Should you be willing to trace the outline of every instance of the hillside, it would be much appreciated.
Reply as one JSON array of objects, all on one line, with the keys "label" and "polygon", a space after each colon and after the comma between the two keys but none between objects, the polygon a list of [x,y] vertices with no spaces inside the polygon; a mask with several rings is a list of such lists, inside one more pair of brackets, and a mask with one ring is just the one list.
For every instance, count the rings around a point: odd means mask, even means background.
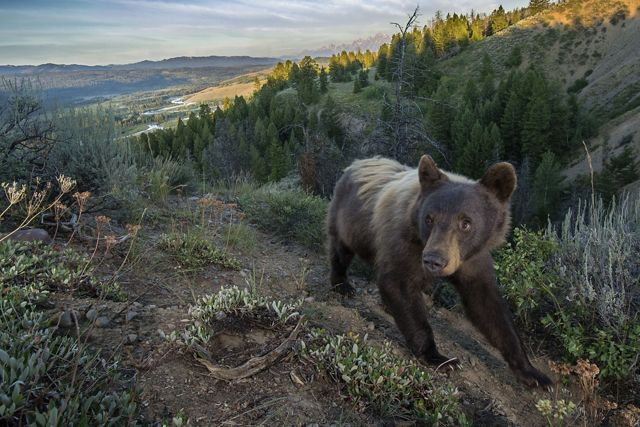
[{"label": "hillside", "polygon": [[[640,153],[640,36],[640,2],[636,0],[588,0],[584,1],[570,1],[534,16],[523,20],[492,37],[472,44],[453,57],[439,62],[438,67],[444,74],[460,81],[475,78],[484,54],[489,54],[498,73],[505,74],[509,69],[505,64],[515,47],[522,51],[521,70],[532,64],[543,69],[547,75],[560,82],[564,88],[577,92],[579,101],[583,104],[600,126],[599,135],[587,142],[592,151],[594,169],[599,172],[608,157],[618,154],[627,146],[635,147],[636,153]],[[584,153],[576,153],[576,163],[565,172],[569,179],[589,171]]]}]

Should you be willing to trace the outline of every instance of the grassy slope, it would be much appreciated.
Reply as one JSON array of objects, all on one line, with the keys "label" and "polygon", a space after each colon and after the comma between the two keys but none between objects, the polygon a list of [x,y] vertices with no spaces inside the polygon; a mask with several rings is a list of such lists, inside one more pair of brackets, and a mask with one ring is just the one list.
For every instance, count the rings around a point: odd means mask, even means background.
[{"label": "grassy slope", "polygon": [[[637,87],[640,73],[640,38],[636,36],[640,30],[639,0],[586,0],[573,1],[522,21],[504,31],[470,46],[455,56],[439,63],[439,67],[444,74],[464,80],[475,77],[485,53],[491,57],[499,75],[508,71],[503,64],[514,47],[519,46],[523,54],[522,69],[533,63],[543,68],[545,72],[568,87],[586,74],[589,85],[581,92],[580,97],[591,110],[610,112],[611,102],[617,99],[622,113],[629,109],[624,106],[633,101],[628,88]],[[612,19],[620,10],[625,10],[625,18]],[[621,93],[627,93],[625,99],[619,98]]]},{"label": "grassy slope", "polygon": [[236,96],[249,96],[253,93],[254,87],[253,80],[257,77],[262,83],[271,69],[267,69],[241,75],[221,82],[217,86],[210,87],[185,97],[185,102],[190,103],[198,103],[220,101],[227,97],[232,99]]}]

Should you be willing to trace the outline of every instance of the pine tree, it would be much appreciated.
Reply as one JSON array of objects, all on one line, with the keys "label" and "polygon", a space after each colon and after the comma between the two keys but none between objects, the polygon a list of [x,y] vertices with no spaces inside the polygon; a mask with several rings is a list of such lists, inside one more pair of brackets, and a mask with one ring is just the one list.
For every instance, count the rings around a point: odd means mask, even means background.
[{"label": "pine tree", "polygon": [[367,87],[369,84],[368,76],[370,71],[362,69],[358,74],[358,80],[360,80],[360,84],[361,88]]},{"label": "pine tree", "polygon": [[504,153],[507,159],[516,159],[520,158],[520,148],[521,144],[520,137],[521,129],[522,111],[523,107],[521,98],[515,90],[512,90],[507,102],[502,116],[501,125],[501,132],[504,143]]},{"label": "pine tree", "polygon": [[560,166],[556,160],[554,154],[550,152],[545,152],[542,156],[539,166],[536,169],[534,176],[533,189],[534,203],[537,217],[542,223],[546,222],[547,218],[554,210],[557,206],[562,190],[561,183],[563,179]]},{"label": "pine tree", "polygon": [[321,67],[319,75],[320,94],[321,93],[323,94],[328,92],[328,77],[324,67]]},{"label": "pine tree", "polygon": [[361,80],[358,78],[357,77],[354,81],[353,89],[353,93],[358,93],[362,91],[362,87]]},{"label": "pine tree", "polygon": [[549,145],[548,141],[550,129],[550,111],[548,103],[544,97],[544,93],[536,93],[530,102],[524,117],[522,128],[522,155],[526,154],[531,158],[533,166],[537,164],[541,157],[543,152],[548,149]]},{"label": "pine tree", "polygon": [[512,49],[510,54],[505,62],[505,66],[509,67],[510,68],[518,67],[522,62],[522,54],[520,45],[517,45]]},{"label": "pine tree", "polygon": [[457,161],[457,171],[474,179],[479,178],[484,170],[484,161],[479,159],[481,155],[483,140],[483,128],[477,120],[473,126],[470,133],[469,139],[463,148],[461,157]]},{"label": "pine tree", "polygon": [[528,8],[529,15],[534,15],[548,8],[549,6],[549,0],[530,0]]},{"label": "pine tree", "polygon": [[385,43],[380,46],[378,52],[377,67],[376,72],[376,76],[382,76],[382,77],[386,76],[387,69],[388,63],[388,45]]},{"label": "pine tree", "polygon": [[450,124],[454,117],[452,109],[449,104],[451,101],[451,95],[445,83],[440,83],[434,96],[434,101],[428,111],[428,116],[430,125],[431,134],[437,141],[446,145],[451,140],[450,129]]},{"label": "pine tree", "polygon": [[492,35],[507,28],[509,24],[504,9],[501,4],[498,9],[493,11],[489,19],[489,26],[487,30],[488,35]]}]

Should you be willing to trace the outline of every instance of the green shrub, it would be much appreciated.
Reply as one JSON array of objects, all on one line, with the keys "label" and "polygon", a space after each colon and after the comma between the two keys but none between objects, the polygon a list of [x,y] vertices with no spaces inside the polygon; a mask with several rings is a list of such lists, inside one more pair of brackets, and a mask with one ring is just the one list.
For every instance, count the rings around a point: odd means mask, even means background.
[{"label": "green shrub", "polygon": [[35,302],[45,301],[51,291],[69,291],[92,296],[105,296],[113,299],[122,300],[125,296],[117,283],[112,280],[102,283],[93,274],[93,267],[90,259],[70,249],[56,250],[49,246],[41,243],[17,242],[7,240],[0,243],[0,292],[7,292],[10,288],[12,293],[19,296],[18,300],[29,299]]},{"label": "green shrub", "polygon": [[175,161],[169,158],[156,157],[153,161],[146,169],[142,178],[144,181],[143,185],[146,192],[150,199],[157,203],[165,203],[169,195],[177,190],[188,186],[193,180],[193,171],[188,163]]},{"label": "green shrub", "polygon": [[554,284],[553,275],[548,270],[548,263],[550,258],[557,249],[558,244],[555,239],[549,238],[543,231],[535,232],[522,228],[516,228],[514,232],[513,243],[507,245],[496,254],[495,264],[496,275],[507,300],[514,308],[516,318],[527,327],[533,327],[531,319],[538,318],[537,314],[541,312],[540,306],[548,297]]},{"label": "green shrub", "polygon": [[68,426],[74,425],[115,426],[132,424],[137,416],[138,409],[131,391],[111,392],[119,381],[117,370],[118,364],[104,360],[98,354],[83,347],[73,338],[54,334],[54,330],[46,326],[48,322],[43,313],[37,312],[31,304],[25,302],[17,306],[2,298],[0,302],[0,425]]},{"label": "green shrub", "polygon": [[315,330],[310,333],[309,345],[303,343],[302,353],[316,364],[325,369],[334,380],[343,385],[344,398],[348,400],[359,410],[370,410],[382,416],[414,421],[421,425],[453,425],[460,426],[469,424],[459,405],[457,389],[447,382],[442,383],[440,379],[434,379],[413,361],[404,359],[394,355],[389,342],[380,347],[369,344],[366,336],[362,339],[353,335],[329,335],[321,331]]},{"label": "green shrub", "polygon": [[640,350],[639,300],[640,270],[638,263],[640,256],[640,199],[633,200],[627,195],[607,209],[601,200],[593,206],[583,206],[575,212],[569,211],[558,232],[552,231],[547,232],[558,239],[559,249],[552,259],[552,267],[557,273],[560,286],[556,286],[555,297],[561,303],[556,312],[546,315],[545,324],[562,342],[565,350],[574,358],[588,358],[599,365],[603,377],[640,380],[640,362],[636,357]]},{"label": "green shrub", "polygon": [[322,249],[324,240],[324,226],[328,202],[322,198],[308,194],[298,189],[282,189],[274,185],[267,185],[253,192],[247,193],[240,196],[240,203],[248,218],[262,228],[276,233],[284,237],[291,238],[313,249]]},{"label": "green shrub", "polygon": [[579,93],[582,89],[588,85],[588,81],[584,78],[580,78],[576,80],[575,80],[573,84],[567,88],[567,92],[570,93]]},{"label": "green shrub", "polygon": [[51,319],[37,309],[37,303],[47,299],[48,294],[55,291],[84,290],[94,291],[98,283],[91,274],[92,270],[87,259],[70,250],[57,251],[41,244],[6,241],[0,244],[0,342],[0,425],[68,426],[75,425],[110,426],[133,424],[138,412],[133,391],[114,392],[121,383],[117,370],[117,362],[104,360],[99,354],[88,349],[74,338],[57,334],[56,329],[49,327]]},{"label": "green shrub", "polygon": [[372,85],[367,87],[362,91],[362,95],[367,99],[372,100],[382,100],[386,92],[384,88],[380,86],[374,85]]},{"label": "green shrub", "polygon": [[174,232],[162,235],[160,239],[160,247],[173,255],[181,266],[189,268],[201,268],[213,264],[226,268],[238,270],[241,266],[240,262],[232,257],[225,251],[216,247],[214,243],[203,235],[202,231],[196,228],[193,228],[184,233],[178,232]]},{"label": "green shrub", "polygon": [[[591,360],[599,366],[602,378],[606,380],[619,380],[627,383],[640,384],[640,362],[637,357],[640,352],[640,296],[639,287],[640,269],[638,262],[640,258],[640,199],[633,200],[627,195],[607,209],[601,200],[594,205],[581,206],[576,212],[569,211],[558,230],[550,228],[544,233],[515,229],[514,234],[515,245],[510,245],[498,252],[496,259],[496,273],[507,299],[513,307],[517,317],[528,328],[538,331],[541,326],[556,340],[568,361],[574,362],[579,358]],[[540,324],[531,320],[541,319]]]},{"label": "green shrub", "polygon": [[248,280],[249,288],[239,288],[235,286],[227,288],[223,286],[217,294],[205,295],[198,299],[194,305],[189,308],[192,321],[182,333],[173,330],[167,337],[169,341],[188,346],[197,351],[204,345],[208,343],[217,331],[212,329],[212,325],[222,314],[239,318],[251,317],[255,320],[259,318],[264,321],[266,319],[271,327],[284,325],[300,319],[300,312],[302,301],[295,301],[285,302],[262,297],[256,288],[256,283],[252,283]]}]

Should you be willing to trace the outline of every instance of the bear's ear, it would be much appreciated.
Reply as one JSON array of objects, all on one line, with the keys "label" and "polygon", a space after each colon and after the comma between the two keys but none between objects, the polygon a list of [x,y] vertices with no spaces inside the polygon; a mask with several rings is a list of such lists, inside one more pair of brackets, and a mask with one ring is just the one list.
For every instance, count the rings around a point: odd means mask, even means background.
[{"label": "bear's ear", "polygon": [[507,202],[516,188],[517,179],[514,167],[509,163],[501,162],[491,166],[485,173],[479,182],[493,193],[497,197],[500,202]]},{"label": "bear's ear", "polygon": [[423,155],[420,160],[418,169],[419,179],[422,188],[424,189],[433,185],[441,180],[445,179],[446,177],[438,168],[436,164],[432,158],[428,155]]}]

